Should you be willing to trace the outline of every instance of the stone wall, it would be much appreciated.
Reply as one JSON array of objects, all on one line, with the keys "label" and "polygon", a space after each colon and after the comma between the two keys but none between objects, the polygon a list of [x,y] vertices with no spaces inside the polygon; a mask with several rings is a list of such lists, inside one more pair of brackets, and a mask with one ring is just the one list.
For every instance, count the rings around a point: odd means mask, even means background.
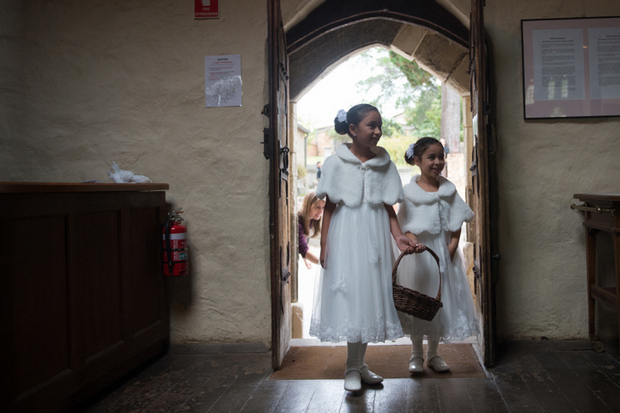
[{"label": "stone wall", "polygon": [[[163,1],[77,2],[68,0],[42,1],[7,0],[0,3],[0,181],[51,181],[80,182],[90,180],[108,181],[107,173],[113,160],[124,168],[171,185],[167,197],[174,207],[183,207],[189,231],[191,276],[170,281],[172,308],[172,338],[173,342],[256,343],[269,348],[271,340],[271,317],[269,267],[268,163],[263,156],[262,136],[265,123],[261,110],[267,99],[267,14],[266,3],[235,0],[220,2],[221,18],[213,20],[193,20],[191,3]],[[242,107],[205,108],[204,56],[240,54],[243,98]]]},{"label": "stone wall", "polygon": [[[497,152],[499,189],[499,251],[502,255],[497,283],[497,327],[501,338],[539,338],[543,336],[553,339],[587,338],[587,310],[584,232],[581,213],[570,209],[574,193],[619,193],[620,164],[618,160],[620,119],[616,118],[561,119],[525,121],[523,115],[521,19],[575,18],[620,15],[620,2],[613,0],[586,2],[573,0],[487,1],[485,9],[486,28],[490,38],[492,66],[491,78],[496,102],[498,148]],[[616,321],[610,318],[611,329],[617,337]]]},{"label": "stone wall", "polygon": [[[271,346],[271,312],[269,285],[268,164],[261,151],[265,118],[259,113],[267,100],[266,46],[267,12],[265,3],[234,0],[220,3],[221,19],[195,21],[187,4],[158,0],[146,3],[134,0],[121,2],[30,1],[6,0],[0,4],[0,176],[2,181],[105,181],[112,160],[122,167],[170,184],[169,202],[186,210],[191,244],[191,276],[171,282],[173,342],[233,343],[248,342]],[[485,16],[492,54],[492,84],[496,95],[501,263],[497,287],[497,326],[501,338],[581,338],[587,336],[585,254],[581,214],[569,208],[574,192],[619,192],[618,118],[523,121],[522,107],[520,19],[607,16],[620,16],[620,3],[615,0],[588,2],[573,0],[486,1]],[[244,105],[230,108],[204,108],[204,55],[241,54]],[[307,1],[283,0],[287,10],[306,9]]]}]

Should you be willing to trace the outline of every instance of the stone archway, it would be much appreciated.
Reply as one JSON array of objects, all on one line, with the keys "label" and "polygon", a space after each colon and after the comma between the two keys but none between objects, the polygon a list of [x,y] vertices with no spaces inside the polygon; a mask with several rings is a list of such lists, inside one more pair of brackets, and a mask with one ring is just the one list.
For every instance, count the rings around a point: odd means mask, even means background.
[{"label": "stone archway", "polygon": [[317,7],[301,21],[287,30],[287,37],[289,60],[291,101],[297,100],[323,76],[352,54],[377,45],[389,48],[410,59],[415,59],[420,66],[464,96],[469,93],[469,62],[468,55],[469,29],[439,4],[431,0],[416,2],[404,0],[388,1],[328,0]]},{"label": "stone archway", "polygon": [[[462,105],[465,148],[460,154],[459,167],[465,171],[461,182],[464,189],[463,198],[468,198],[471,191],[470,185],[471,179],[468,162],[472,157],[474,139],[469,97],[470,93],[470,35],[466,15],[448,0],[421,0],[414,2],[407,0],[326,0],[301,18],[294,17],[287,25],[287,38],[290,75],[291,125],[295,124],[295,103],[319,81],[341,63],[353,55],[375,46],[382,46],[392,50],[411,60],[415,59],[418,64],[448,86],[456,96],[457,107],[453,112],[459,112],[458,96],[465,98]],[[471,242],[467,242],[464,246],[467,263],[473,263]],[[468,276],[473,291],[474,273],[470,268]],[[467,240],[472,239],[473,229],[467,232]],[[440,3],[445,4],[451,11],[447,11]],[[308,4],[321,2],[309,0]]]},{"label": "stone archway", "polygon": [[[355,53],[379,44],[417,61],[421,66],[464,98],[463,106],[464,140],[466,144],[466,159],[471,161],[471,166],[467,168],[467,199],[477,218],[468,229],[468,240],[474,240],[468,277],[475,287],[476,305],[482,328],[477,342],[483,350],[485,365],[493,365],[495,352],[495,321],[494,283],[490,263],[491,234],[494,230],[495,217],[488,198],[495,183],[489,173],[492,168],[488,143],[493,140],[494,127],[491,109],[494,105],[488,72],[490,56],[487,52],[483,12],[484,0],[336,0],[300,0],[303,11],[286,25],[290,74],[290,102],[295,102],[323,76],[331,71],[342,61]],[[294,108],[289,114],[294,116]]]}]

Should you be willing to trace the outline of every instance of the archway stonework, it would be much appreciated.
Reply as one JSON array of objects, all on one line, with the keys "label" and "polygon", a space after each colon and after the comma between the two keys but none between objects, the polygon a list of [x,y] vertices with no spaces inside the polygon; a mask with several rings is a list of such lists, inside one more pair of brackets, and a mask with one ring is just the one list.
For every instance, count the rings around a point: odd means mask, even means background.
[{"label": "archway stonework", "polygon": [[345,59],[362,50],[379,45],[389,48],[411,60],[415,59],[420,66],[464,96],[469,94],[469,62],[468,55],[469,33],[468,28],[436,2],[429,0],[414,2],[403,0],[383,1],[369,0],[365,1],[355,0],[336,1],[328,0],[316,8],[302,21],[287,31],[290,75],[290,96],[292,101],[296,101],[319,80]]},{"label": "archway stonework", "polygon": [[467,241],[474,242],[465,247],[469,281],[475,285],[476,307],[482,330],[477,339],[487,366],[493,365],[495,356],[494,285],[489,263],[491,216],[488,200],[489,187],[488,132],[494,130],[490,114],[486,109],[493,106],[487,89],[488,83],[486,41],[484,33],[483,0],[302,0],[298,5],[300,12],[288,20],[286,33],[290,75],[290,101],[294,103],[318,81],[345,59],[373,46],[381,45],[415,61],[464,98],[462,107],[465,148],[462,160],[472,160],[471,168],[464,168],[467,185],[464,196],[478,217],[468,233]]}]

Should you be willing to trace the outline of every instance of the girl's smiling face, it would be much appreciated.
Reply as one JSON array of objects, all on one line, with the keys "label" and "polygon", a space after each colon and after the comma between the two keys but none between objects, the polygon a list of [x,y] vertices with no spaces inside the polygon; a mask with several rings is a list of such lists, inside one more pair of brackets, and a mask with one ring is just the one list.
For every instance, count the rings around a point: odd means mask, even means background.
[{"label": "girl's smiling face", "polygon": [[433,144],[428,147],[422,155],[421,158],[415,156],[415,164],[420,168],[422,175],[429,176],[436,179],[441,173],[445,166],[445,156],[443,147],[439,144]]},{"label": "girl's smiling face", "polygon": [[321,217],[323,213],[325,205],[325,201],[323,200],[317,200],[312,204],[309,215],[309,218],[313,220],[317,220],[318,221]]},{"label": "girl's smiling face", "polygon": [[352,124],[349,127],[352,138],[356,144],[362,147],[376,147],[382,135],[382,119],[379,112],[372,110],[356,125]]}]

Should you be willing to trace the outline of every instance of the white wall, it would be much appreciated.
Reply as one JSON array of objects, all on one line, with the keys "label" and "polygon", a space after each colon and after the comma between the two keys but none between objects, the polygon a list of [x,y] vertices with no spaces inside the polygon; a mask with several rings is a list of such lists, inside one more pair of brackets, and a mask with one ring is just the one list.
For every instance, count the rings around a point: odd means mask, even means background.
[{"label": "white wall", "polygon": [[[264,121],[260,111],[266,100],[266,2],[231,0],[220,2],[221,19],[194,21],[190,2],[150,1],[97,2],[90,0],[21,1],[4,0],[0,6],[0,181],[106,181],[110,163],[115,160],[123,167],[170,185],[168,200],[186,210],[191,243],[192,273],[188,279],[173,281],[172,341],[177,342],[257,342],[269,346],[271,316],[269,290],[268,163],[263,159],[261,142]],[[524,122],[522,111],[520,19],[620,15],[620,4],[615,0],[579,1],[575,0],[519,1],[488,0],[485,8],[487,29],[492,41],[497,85],[501,273],[497,293],[497,324],[501,338],[528,337],[571,338],[587,336],[584,236],[579,213],[569,208],[574,192],[619,192],[620,164],[618,158],[620,122],[618,118]],[[236,108],[204,108],[204,55],[241,54],[244,106]],[[287,0],[282,8],[291,11],[303,9],[308,2]]]},{"label": "white wall", "polygon": [[[176,342],[253,342],[271,346],[271,318],[269,288],[268,163],[262,156],[263,116],[259,113],[266,101],[266,54],[267,20],[266,2],[237,0],[220,1],[221,19],[194,21],[192,2],[130,0],[117,2],[55,0],[33,1],[5,0],[0,5],[0,181],[53,181],[76,182],[95,180],[108,182],[107,173],[113,160],[123,168],[148,176],[155,182],[169,182],[168,200],[186,211],[191,245],[191,277],[173,282],[172,340]],[[243,107],[206,108],[204,101],[204,55],[238,54],[242,55]]]},{"label": "white wall", "polygon": [[620,149],[620,118],[539,120],[523,121],[521,19],[570,18],[620,15],[620,2],[613,0],[601,0],[590,2],[573,0],[517,1],[495,1],[486,1],[485,24],[492,43],[497,99],[498,170],[500,214],[500,271],[497,289],[497,326],[501,338],[539,337],[558,338],[587,337],[587,306],[584,232],[582,214],[569,208],[575,193],[620,193]]}]

